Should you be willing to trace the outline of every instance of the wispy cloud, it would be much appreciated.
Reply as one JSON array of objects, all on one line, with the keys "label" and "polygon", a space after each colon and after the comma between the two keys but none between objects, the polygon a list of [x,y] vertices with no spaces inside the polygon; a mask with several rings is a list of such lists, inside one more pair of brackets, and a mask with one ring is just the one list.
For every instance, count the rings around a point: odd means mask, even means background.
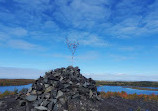
[{"label": "wispy cloud", "polygon": [[[111,1],[107,0],[105,1],[101,0],[97,1],[98,0],[93,0],[90,2],[81,0],[63,1],[53,0],[55,1],[43,0],[35,1],[31,2],[30,0],[24,0],[20,1],[18,0],[14,0],[11,7],[14,7],[14,11],[9,8],[5,8],[1,7],[1,20],[8,25],[14,25],[17,26],[15,28],[7,31],[7,32],[11,32],[11,35],[22,36],[26,36],[28,33],[30,39],[32,38],[41,40],[45,40],[45,41],[49,39],[58,40],[57,38],[60,38],[60,40],[68,36],[75,35],[71,33],[76,33],[77,38],[79,39],[83,45],[92,46],[101,47],[110,46],[112,43],[109,42],[109,37],[113,38],[126,39],[138,37],[142,37],[142,35],[146,36],[150,34],[158,33],[157,28],[158,30],[157,21],[157,7],[156,7],[158,3],[155,1],[145,1],[138,5],[140,1],[133,0],[127,2],[126,0],[120,1]],[[107,35],[107,38],[106,38],[102,35]],[[7,3],[6,1],[2,1],[3,3]],[[20,23],[21,27],[17,27]],[[84,35],[84,37],[80,37],[80,35]],[[7,21],[11,22],[8,24]],[[88,33],[87,35],[84,33]],[[7,20],[6,19],[7,16]]]},{"label": "wispy cloud", "polygon": [[125,47],[120,47],[119,50],[126,51],[133,51],[137,48],[130,46],[123,46]]},{"label": "wispy cloud", "polygon": [[81,54],[77,56],[76,55],[77,59],[82,60],[88,60],[86,61],[90,60],[94,60],[99,58],[100,56],[100,54],[96,51],[88,51],[88,52]]},{"label": "wispy cloud", "polygon": [[8,46],[14,48],[20,49],[31,50],[38,49],[39,50],[43,48],[39,46],[28,42],[23,40],[17,40],[19,39],[15,40],[9,40],[7,43]]},{"label": "wispy cloud", "polygon": [[[76,60],[88,60],[86,61],[90,60],[94,60],[97,59],[100,55],[97,51],[90,51],[77,55],[75,55],[74,58]],[[69,55],[57,53],[53,53],[55,54],[43,55],[46,56],[51,56],[52,57],[66,59],[71,60],[72,59],[71,52]]]},{"label": "wispy cloud", "polygon": [[88,73],[90,74],[87,73],[83,74],[83,75],[89,78],[93,78],[95,80],[101,80],[116,81],[158,81],[157,76],[158,78],[158,75],[157,74],[153,75],[155,74],[151,75],[147,75],[137,74],[132,74],[118,73],[106,73],[102,74],[104,73],[100,74],[94,73]]},{"label": "wispy cloud", "polygon": [[[153,48],[156,44],[158,32],[158,1],[156,0],[116,0],[52,0],[0,0],[0,46],[1,51],[8,52],[13,49],[20,49],[19,53],[24,50],[25,51],[38,51],[46,48],[45,53],[34,52],[38,55],[47,55],[51,58],[57,58],[66,60],[71,57],[64,52],[65,50],[64,46],[65,38],[67,37],[71,40],[78,40],[80,43],[80,47],[83,51],[82,54],[78,54],[78,60],[94,60],[100,57],[100,54],[105,60],[105,57],[109,57],[109,61],[111,61],[113,65],[117,61],[124,61],[128,62],[137,58],[137,53],[139,53],[138,56],[142,59],[142,63],[147,60],[152,59],[151,55],[155,55],[157,49],[151,50],[152,54],[148,57],[143,55],[149,53],[149,47]],[[149,43],[150,47],[147,46]],[[94,52],[90,51],[94,50]],[[105,56],[104,54],[108,54]]]},{"label": "wispy cloud", "polygon": [[5,26],[0,24],[0,29],[1,27],[0,34],[0,42],[3,46],[13,48],[28,50],[29,49],[43,49],[41,48],[45,49],[43,47],[34,43],[31,43],[24,39],[28,39],[25,37],[28,37],[28,32],[25,28],[19,27],[11,27]]},{"label": "wispy cloud", "polygon": [[123,61],[128,60],[135,59],[135,56],[133,55],[123,55],[113,54],[108,55],[113,59],[111,60],[118,61]]}]

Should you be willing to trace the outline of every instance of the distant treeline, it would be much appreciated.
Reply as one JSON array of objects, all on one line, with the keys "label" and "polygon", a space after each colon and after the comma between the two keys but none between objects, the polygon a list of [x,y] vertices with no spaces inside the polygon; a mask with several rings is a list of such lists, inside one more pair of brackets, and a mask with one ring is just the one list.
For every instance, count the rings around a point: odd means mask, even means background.
[{"label": "distant treeline", "polygon": [[[149,87],[158,87],[158,82],[143,81],[132,82],[118,81],[96,81],[96,84],[97,86],[102,85],[118,86],[134,86]],[[26,85],[34,82],[36,80],[32,79],[0,79],[0,86],[9,86],[22,85]]]},{"label": "distant treeline", "polygon": [[147,87],[158,87],[158,82],[144,81],[131,82],[119,81],[96,81],[96,84],[97,86],[102,85],[118,86],[134,86]]},{"label": "distant treeline", "polygon": [[26,85],[34,82],[36,80],[30,79],[0,79],[0,86],[11,86],[22,85]]}]

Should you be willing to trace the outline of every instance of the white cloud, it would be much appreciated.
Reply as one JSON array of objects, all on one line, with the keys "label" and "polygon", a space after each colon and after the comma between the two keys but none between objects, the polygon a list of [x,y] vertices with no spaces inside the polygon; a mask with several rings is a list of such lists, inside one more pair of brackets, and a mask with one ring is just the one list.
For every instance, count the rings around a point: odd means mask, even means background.
[{"label": "white cloud", "polygon": [[8,39],[9,37],[6,33],[0,32],[0,41],[4,41]]},{"label": "white cloud", "polygon": [[108,55],[113,59],[111,60],[118,61],[122,61],[126,60],[135,59],[135,55],[121,55],[113,54]]},{"label": "white cloud", "polygon": [[27,50],[31,50],[43,48],[39,46],[28,42],[23,40],[20,40],[16,39],[18,40],[10,40],[7,42],[8,43],[6,44],[12,48],[22,49]]},{"label": "white cloud", "polygon": [[106,41],[102,39],[101,39],[98,37],[94,35],[90,35],[89,37],[81,40],[80,41],[81,44],[95,47],[97,46],[100,47],[107,47],[111,45]]},{"label": "white cloud", "polygon": [[83,32],[72,30],[70,32],[69,31],[67,36],[70,41],[78,41],[80,44],[81,45],[89,46],[94,47],[108,47],[112,45],[112,44],[105,40],[105,38],[101,38],[103,37],[97,35],[97,34],[86,32],[85,32],[81,31]]},{"label": "white cloud", "polygon": [[28,32],[25,28],[19,27],[13,26],[15,27],[11,27],[0,24],[0,29],[1,27],[0,34],[2,36],[7,38],[5,39],[10,38],[24,37],[27,36]]},{"label": "white cloud", "polygon": [[101,5],[100,1],[93,1],[93,3],[88,2],[81,0],[74,0],[70,2],[65,1],[61,1],[55,0],[55,2],[58,7],[58,8],[54,14],[56,18],[56,20],[61,20],[59,21],[65,24],[65,25],[70,26],[77,28],[91,28],[95,26],[98,22],[101,22],[108,18],[110,14],[110,10],[103,5],[103,4]]},{"label": "white cloud", "polygon": [[20,37],[18,36],[22,37],[26,36],[28,32],[27,31],[26,29],[19,27],[15,27],[17,28],[13,28],[10,30],[8,30],[8,33],[11,33],[9,34],[13,36],[14,35]]},{"label": "white cloud", "polygon": [[[77,59],[77,61],[80,60],[92,60],[96,59],[101,55],[96,51],[89,51],[82,54],[76,55],[74,57],[75,62]],[[57,53],[53,53],[55,54],[43,55],[46,56],[51,56],[57,58],[61,58],[71,60],[72,56],[71,57],[71,52],[69,55]]]},{"label": "white cloud", "polygon": [[76,58],[80,60],[87,60],[85,61],[90,60],[94,60],[99,58],[100,54],[96,51],[89,51],[80,55],[77,55]]},{"label": "white cloud", "polygon": [[158,76],[156,75],[148,75],[136,74],[132,74],[118,73],[112,73],[114,74],[108,73],[104,73],[100,74],[94,73],[88,73],[90,74],[87,73],[83,74],[83,75],[88,78],[93,78],[95,80],[101,80],[116,81],[158,81],[157,77],[158,79]]},{"label": "white cloud", "polygon": [[120,47],[117,49],[124,51],[135,51],[137,48],[130,46],[122,46],[124,47]]},{"label": "white cloud", "polygon": [[[115,38],[121,38],[126,39],[135,37],[139,37],[140,35],[144,35],[154,33],[158,33],[157,28],[158,30],[157,19],[157,2],[153,3],[147,3],[150,1],[144,1],[139,5],[140,1],[133,0],[129,1],[124,0],[122,1],[100,0],[93,0],[89,1],[83,0],[71,0],[73,1],[65,0],[56,0],[52,1],[48,0],[40,0],[36,1],[26,0],[13,0],[18,3],[15,6],[19,7],[13,12],[13,15],[11,10],[5,10],[1,11],[1,16],[5,22],[6,15],[7,17],[7,21],[11,21],[16,24],[22,24],[29,29],[34,29],[35,32],[40,31],[46,28],[51,29],[54,31],[59,31],[56,33],[62,33],[63,29],[69,32],[68,28],[69,29],[73,29],[80,32],[79,30],[84,30],[90,33],[93,32],[99,33],[108,34]],[[149,4],[145,8],[144,4]],[[16,21],[17,17],[20,20]],[[145,12],[145,17],[144,15]]]},{"label": "white cloud", "polygon": [[[14,11],[4,8],[2,8],[0,13],[2,21],[10,21],[11,26],[15,26],[10,29],[5,30],[1,31],[0,35],[0,40],[3,39],[1,36],[7,33],[6,37],[11,36],[22,37],[29,36],[29,39],[37,40],[48,43],[46,42],[53,40],[57,42],[63,42],[66,36],[74,39],[78,39],[82,45],[94,47],[108,47],[113,45],[109,40],[111,39],[113,40],[117,38],[122,39],[131,39],[137,37],[149,36],[147,35],[152,34],[158,33],[157,29],[158,29],[157,20],[158,16],[157,15],[157,2],[154,3],[147,6],[147,11],[143,5],[146,1],[142,2],[139,6],[139,1],[134,0],[130,1],[123,0],[123,1],[99,0],[94,0],[90,1],[84,0],[74,0],[70,1],[64,0],[53,0],[55,1],[45,0],[32,1],[28,0],[13,0],[17,3],[13,5],[17,6]],[[2,29],[6,29],[8,24],[5,27],[1,25]],[[146,15],[143,15],[145,11]],[[126,50],[132,50],[131,48]]]}]

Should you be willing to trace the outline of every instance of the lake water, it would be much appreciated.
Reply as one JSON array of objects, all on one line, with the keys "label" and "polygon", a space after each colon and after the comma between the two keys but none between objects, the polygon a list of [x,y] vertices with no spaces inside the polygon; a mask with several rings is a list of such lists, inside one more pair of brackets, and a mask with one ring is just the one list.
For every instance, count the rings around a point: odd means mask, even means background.
[{"label": "lake water", "polygon": [[[107,91],[115,92],[119,92],[124,91],[128,94],[135,94],[133,93],[140,94],[145,94],[149,95],[153,93],[157,95],[158,95],[158,91],[154,91],[142,90],[135,89],[127,88],[123,86],[98,86],[97,89],[99,91],[109,92]],[[10,91],[14,91],[15,89],[15,88],[19,90],[19,91],[24,88],[30,88],[32,84],[27,84],[29,85],[14,86],[0,86],[0,92],[2,93],[7,90]],[[150,88],[155,88],[153,87],[147,87]]]},{"label": "lake water", "polygon": [[24,88],[29,88],[33,85],[32,84],[28,84],[28,85],[14,86],[0,86],[0,92],[2,93],[6,91],[6,90],[11,91],[15,91],[13,90],[18,89],[18,91],[22,90]]},{"label": "lake water", "polygon": [[[115,92],[119,92],[124,91],[128,94],[135,94],[133,93],[140,94],[144,94],[149,95],[154,93],[154,94],[158,95],[158,91],[153,91],[145,90],[133,89],[122,86],[98,86],[97,89],[99,91],[109,92],[107,91]],[[147,87],[150,88],[154,88],[152,87]]]}]

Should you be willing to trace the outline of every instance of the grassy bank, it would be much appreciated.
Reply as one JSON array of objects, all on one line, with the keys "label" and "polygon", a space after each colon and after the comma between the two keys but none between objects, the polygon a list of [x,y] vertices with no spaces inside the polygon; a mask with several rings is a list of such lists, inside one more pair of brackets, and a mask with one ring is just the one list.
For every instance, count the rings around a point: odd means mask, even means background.
[{"label": "grassy bank", "polygon": [[141,90],[145,90],[154,91],[158,91],[158,89],[153,89],[142,87],[136,87],[130,86],[132,87],[126,87],[124,88],[129,88]]},{"label": "grassy bank", "polygon": [[14,91],[6,91],[3,93],[0,92],[0,98],[4,98],[3,97],[16,94]]},{"label": "grassy bank", "polygon": [[124,91],[120,92],[112,92],[108,91],[110,92],[101,92],[100,94],[102,98],[117,97],[121,97],[121,98],[134,100],[137,99],[141,99],[145,101],[149,101],[153,100],[154,101],[158,101],[158,95],[153,94],[149,95],[142,94],[138,95],[136,93],[134,94],[128,94],[125,92]]},{"label": "grassy bank", "polygon": [[98,86],[103,85],[118,86],[134,86],[147,87],[158,87],[158,82],[143,81],[132,82],[118,81],[96,81],[96,85]]},{"label": "grassy bank", "polygon": [[34,80],[32,79],[0,79],[0,86],[9,86],[22,85],[26,85],[34,82]]}]

